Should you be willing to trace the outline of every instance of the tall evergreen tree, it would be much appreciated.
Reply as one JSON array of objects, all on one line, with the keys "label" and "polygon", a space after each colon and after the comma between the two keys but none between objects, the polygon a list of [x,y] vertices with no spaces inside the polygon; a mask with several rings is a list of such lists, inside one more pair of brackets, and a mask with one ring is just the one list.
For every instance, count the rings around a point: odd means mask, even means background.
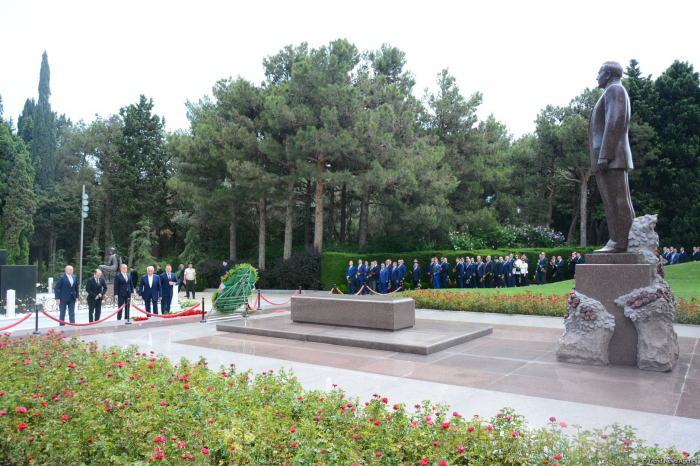
[{"label": "tall evergreen tree", "polygon": [[48,189],[56,179],[57,175],[56,169],[57,165],[56,152],[57,148],[56,131],[56,117],[51,108],[50,99],[50,71],[46,51],[42,56],[39,86],[39,98],[33,111],[33,129],[30,147],[32,163],[35,169],[37,185],[42,189]]}]

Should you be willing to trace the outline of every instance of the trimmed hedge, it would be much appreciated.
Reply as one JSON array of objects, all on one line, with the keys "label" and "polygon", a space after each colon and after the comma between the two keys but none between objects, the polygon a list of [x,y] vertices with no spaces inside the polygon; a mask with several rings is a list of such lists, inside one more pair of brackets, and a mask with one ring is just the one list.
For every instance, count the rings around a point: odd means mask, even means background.
[{"label": "trimmed hedge", "polygon": [[[455,257],[475,257],[480,254],[484,260],[487,255],[505,256],[510,253],[519,254],[525,253],[529,260],[528,274],[532,283],[535,278],[536,269],[535,265],[540,253],[544,251],[549,262],[552,255],[557,256],[561,255],[564,260],[566,271],[568,275],[569,257],[574,250],[583,254],[589,253],[599,247],[566,247],[564,248],[525,248],[513,250],[485,250],[463,251],[446,250],[438,251],[415,251],[400,253],[337,253],[331,252],[321,254],[321,289],[330,290],[336,283],[341,289],[341,284],[345,284],[345,272],[349,261],[353,260],[356,266],[358,259],[367,260],[375,260],[382,262],[389,258],[393,260],[404,259],[407,269],[407,283],[410,283],[410,271],[414,259],[418,259],[420,265],[423,272],[423,278],[427,286],[427,267],[430,260],[433,256],[441,257],[446,256],[451,267],[455,267]],[[450,278],[454,280],[454,272],[450,271]],[[551,282],[551,276],[548,272],[547,280]]]}]

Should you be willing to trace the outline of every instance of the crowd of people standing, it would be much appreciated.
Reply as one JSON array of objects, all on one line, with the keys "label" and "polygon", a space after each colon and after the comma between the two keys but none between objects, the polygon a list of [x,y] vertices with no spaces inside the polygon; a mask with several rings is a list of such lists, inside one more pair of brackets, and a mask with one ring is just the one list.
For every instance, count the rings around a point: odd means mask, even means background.
[{"label": "crowd of people standing", "polygon": [[[428,287],[436,289],[449,288],[453,283],[456,288],[500,288],[530,286],[530,274],[534,267],[534,275],[537,285],[545,285],[549,276],[553,283],[574,277],[576,265],[586,263],[581,253],[573,252],[567,268],[562,256],[552,256],[549,260],[543,251],[532,267],[526,254],[510,254],[506,256],[495,256],[457,257],[453,268],[447,258],[432,257],[427,267]],[[382,263],[375,261],[366,262],[360,259],[357,266],[350,260],[345,274],[349,293],[367,294],[372,292],[383,294],[394,292],[400,289],[405,289],[408,271],[403,260],[393,261],[389,259]],[[418,259],[414,259],[410,275],[413,290],[419,288],[424,275]]]},{"label": "crowd of people standing", "polygon": [[664,247],[663,251],[660,255],[664,265],[672,265],[690,262],[700,261],[700,246],[693,247],[693,251],[689,257],[684,247],[680,247],[680,250],[672,246],[669,247]]}]

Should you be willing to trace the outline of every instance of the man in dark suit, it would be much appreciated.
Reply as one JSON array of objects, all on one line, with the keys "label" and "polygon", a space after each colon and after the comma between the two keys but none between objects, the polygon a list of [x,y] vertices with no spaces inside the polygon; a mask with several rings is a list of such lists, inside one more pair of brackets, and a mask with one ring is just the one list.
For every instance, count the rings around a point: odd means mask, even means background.
[{"label": "man in dark suit", "polygon": [[140,277],[134,267],[133,266],[130,268],[131,284],[131,293],[133,293],[137,292],[136,286],[138,285],[140,281]]},{"label": "man in dark suit", "polygon": [[102,274],[101,270],[97,269],[94,273],[93,278],[89,279],[86,285],[87,299],[89,315],[89,322],[97,321],[100,320],[102,299],[107,290],[106,284],[103,278],[101,278]]},{"label": "man in dark suit", "polygon": [[506,283],[506,287],[516,287],[515,278],[513,271],[515,261],[512,252],[507,259],[504,265],[503,272],[505,276]]},{"label": "man in dark suit", "polygon": [[502,256],[497,258],[494,256],[495,261],[494,264],[494,282],[495,288],[501,288],[503,281],[502,276],[503,260]]},{"label": "man in dark suit", "polygon": [[687,262],[687,254],[683,246],[680,248],[679,259],[679,263],[682,264]]},{"label": "man in dark suit", "polygon": [[158,314],[158,303],[161,298],[161,285],[160,278],[156,275],[154,275],[154,268],[150,265],[147,269],[147,274],[141,277],[140,286],[140,294],[141,298],[145,303],[146,312],[151,312],[151,302],[153,305],[153,314]]},{"label": "man in dark suit", "polygon": [[390,270],[390,291],[392,292],[398,289],[399,285],[398,283],[399,281],[399,268],[397,263],[393,261],[391,269]]},{"label": "man in dark suit", "polygon": [[446,257],[443,257],[440,266],[440,272],[441,288],[448,289],[448,281],[450,270],[450,266],[448,262]]},{"label": "man in dark suit", "polygon": [[485,288],[494,288],[494,279],[493,281],[494,273],[494,264],[492,260],[490,255],[486,257],[485,270]]},{"label": "man in dark suit", "polygon": [[569,265],[569,269],[570,277],[568,278],[572,279],[575,278],[575,270],[577,263],[578,259],[577,258],[577,254],[574,250],[572,253],[571,259]]},{"label": "man in dark suit", "polygon": [[[229,264],[228,265],[228,261],[224,260],[223,263],[223,265],[221,271],[221,277],[225,276],[231,268]],[[184,270],[184,266],[182,263],[181,265]]]},{"label": "man in dark suit", "polygon": [[156,275],[160,275],[164,273],[159,264],[155,266],[157,267],[157,268],[155,272]]},{"label": "man in dark suit", "polygon": [[179,267],[178,277],[179,281],[178,289],[178,293],[180,292],[183,286],[185,270],[185,266],[181,263]]},{"label": "man in dark suit", "polygon": [[693,247],[692,260],[693,261],[699,261],[700,259],[700,248],[696,247]]},{"label": "man in dark suit", "polygon": [[357,287],[361,295],[367,294],[365,287],[367,268],[362,259],[359,259],[357,269]]},{"label": "man in dark suit", "polygon": [[677,250],[676,248],[672,248],[672,252],[670,255],[670,265],[680,264],[680,255]]},{"label": "man in dark suit", "polygon": [[577,257],[577,266],[583,264],[585,264],[585,260],[581,253],[579,252],[576,253]]},{"label": "man in dark suit", "polygon": [[460,289],[465,287],[464,286],[464,281],[463,277],[464,273],[464,265],[460,258],[456,258],[456,264],[454,269],[456,281],[456,287]]},{"label": "man in dark suit", "polygon": [[178,284],[177,276],[172,272],[172,268],[170,264],[167,264],[164,273],[160,275],[160,281],[162,301],[162,314],[169,314],[173,295],[176,294],[176,288]]},{"label": "man in dark suit", "polygon": [[537,265],[536,278],[537,285],[542,285],[546,284],[546,276],[548,267],[548,263],[547,261],[545,252],[541,252],[538,261]]},{"label": "man in dark suit", "polygon": [[406,267],[403,260],[401,259],[398,264],[398,275],[399,287],[403,288],[401,290],[405,289],[404,280],[405,282],[406,271]]},{"label": "man in dark suit", "polygon": [[353,261],[349,261],[349,265],[346,270],[346,280],[349,294],[355,294],[355,283],[357,272],[357,270],[353,263]]},{"label": "man in dark suit", "polygon": [[[78,280],[73,274],[73,267],[69,265],[65,267],[65,273],[59,277],[54,287],[54,292],[56,301],[59,307],[60,314],[59,319],[65,321],[66,308],[68,309],[69,319],[69,323],[75,323],[75,315],[74,311],[75,307],[75,303],[79,296]],[[66,324],[59,324],[62,326]]]},{"label": "man in dark suit", "polygon": [[131,274],[127,273],[127,266],[123,262],[120,272],[115,276],[114,283],[114,294],[117,298],[117,304],[118,308],[125,304],[124,310],[117,312],[117,320],[122,320],[122,312],[124,312],[128,320],[129,312],[128,306],[130,305],[131,297],[134,291],[134,282],[132,278],[134,273],[133,266]]},{"label": "man in dark suit", "polygon": [[484,288],[485,286],[485,264],[482,259],[481,256],[477,256],[477,284],[478,288]]},{"label": "man in dark suit", "polygon": [[557,275],[557,281],[563,281],[564,279],[564,262],[562,258],[562,256],[558,256],[556,263],[557,271],[556,269]]},{"label": "man in dark suit", "polygon": [[419,264],[417,259],[414,259],[414,262],[412,271],[412,275],[413,289],[417,289],[419,286],[422,274],[420,265]]},{"label": "man in dark suit", "polygon": [[379,281],[379,294],[387,294],[387,285],[389,281],[390,277],[389,270],[385,266],[385,264],[380,264]]}]

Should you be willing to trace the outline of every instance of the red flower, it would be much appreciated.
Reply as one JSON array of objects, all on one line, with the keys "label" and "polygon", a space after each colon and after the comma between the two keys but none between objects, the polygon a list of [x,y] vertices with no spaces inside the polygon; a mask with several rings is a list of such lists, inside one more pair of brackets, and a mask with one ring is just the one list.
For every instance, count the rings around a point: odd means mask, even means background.
[{"label": "red flower", "polygon": [[27,428],[28,427],[26,423],[22,422],[16,427],[21,431]]},{"label": "red flower", "polygon": [[155,368],[154,367],[152,364],[148,364],[148,368],[151,369]]},{"label": "red flower", "polygon": [[467,428],[468,432],[470,432],[474,431],[474,427],[470,426]]},{"label": "red flower", "polygon": [[203,447],[205,448],[202,448],[201,453],[203,454],[207,454],[211,451],[206,447]]},{"label": "red flower", "polygon": [[298,442],[294,442],[291,446],[293,447],[291,448],[296,448],[298,446]]},{"label": "red flower", "polygon": [[296,432],[296,428],[292,426],[292,427],[288,430],[292,433]]},{"label": "red flower", "polygon": [[562,455],[555,455],[554,458],[556,460],[558,460],[562,459]]},{"label": "red flower", "polygon": [[16,413],[22,413],[26,414],[27,413],[27,409],[25,407],[21,406],[17,408],[16,409]]},{"label": "red flower", "polygon": [[548,419],[552,422],[555,422],[556,420],[556,418],[552,416],[553,417],[551,417]]},{"label": "red flower", "polygon": [[354,440],[359,440],[360,438],[360,436],[359,436],[355,434],[352,436]]},{"label": "red flower", "polygon": [[427,465],[429,462],[430,461],[426,458],[424,458],[420,460],[420,464],[423,466]]},{"label": "red flower", "polygon": [[517,431],[514,431],[512,434],[513,437],[516,438],[520,435],[519,434]]},{"label": "red flower", "polygon": [[382,453],[381,452],[377,452],[374,454],[378,457],[381,457],[382,455]]},{"label": "red flower", "polygon": [[69,417],[68,415],[62,415],[61,417],[61,421],[65,422],[66,421],[70,418]]},{"label": "red flower", "polygon": [[463,453],[465,449],[464,446],[460,445],[458,445],[457,448],[458,453]]},{"label": "red flower", "polygon": [[191,387],[187,384],[185,384],[183,388],[187,390]]},{"label": "red flower", "polygon": [[448,463],[446,461],[442,460],[439,462],[439,466],[448,466]]},{"label": "red flower", "polygon": [[374,422],[374,425],[380,425],[381,423],[382,422],[378,420]]},{"label": "red flower", "polygon": [[450,427],[450,423],[448,422],[443,422],[442,425],[443,429],[449,429]]}]

